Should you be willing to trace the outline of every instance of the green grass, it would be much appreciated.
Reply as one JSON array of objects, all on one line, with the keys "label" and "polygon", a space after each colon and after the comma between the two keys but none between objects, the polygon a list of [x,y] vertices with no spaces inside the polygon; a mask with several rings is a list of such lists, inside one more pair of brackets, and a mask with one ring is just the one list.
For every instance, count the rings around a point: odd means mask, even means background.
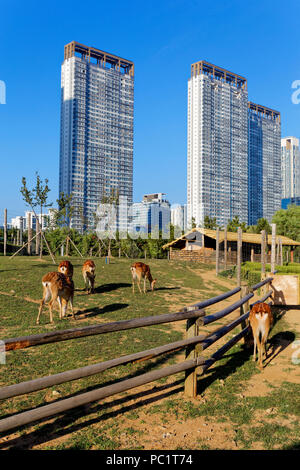
[{"label": "green grass", "polygon": [[[157,381],[155,385],[159,389],[166,389],[164,400],[158,400],[146,408],[129,406],[127,402],[132,396],[147,401],[148,396],[142,397],[134,390],[107,401],[92,404],[86,409],[81,407],[54,418],[50,423],[40,422],[16,431],[21,438],[11,444],[11,448],[28,447],[41,444],[43,449],[98,449],[105,450],[123,448],[134,449],[143,448],[143,434],[134,426],[143,411],[167,424],[171,416],[183,424],[188,419],[203,417],[221,422],[230,421],[237,429],[236,441],[241,448],[250,448],[254,440],[261,440],[266,449],[282,445],[297,445],[295,434],[299,429],[295,421],[284,435],[279,423],[272,437],[263,439],[261,429],[254,419],[254,412],[274,407],[278,416],[285,417],[298,416],[300,412],[293,401],[300,389],[295,384],[287,383],[281,388],[270,388],[270,395],[262,398],[257,397],[239,398],[245,384],[259,370],[249,359],[249,354],[238,343],[199,380],[199,394],[204,394],[207,400],[196,402],[178,397],[178,393],[183,391],[184,373]],[[48,257],[42,262],[32,257],[16,257],[11,259],[0,257],[0,292],[11,293],[11,297],[0,294],[0,338],[3,339],[95,324],[161,314],[178,311],[184,306],[216,295],[227,290],[218,280],[207,282],[206,278],[209,267],[195,263],[171,262],[164,260],[148,260],[153,277],[157,278],[157,289],[146,294],[132,293],[129,267],[133,260],[115,259],[107,266],[103,259],[96,258],[96,291],[94,295],[86,295],[81,274],[82,258],[73,258],[75,291],[74,305],[75,311],[80,310],[76,321],[69,317],[60,321],[56,310],[54,315],[55,323],[51,326],[47,306],[41,316],[40,326],[35,324],[39,305],[24,299],[40,300],[42,295],[41,278],[47,272],[57,269]],[[184,333],[175,329],[173,325],[166,324],[82,338],[9,352],[6,356],[6,365],[0,365],[0,385],[8,385],[96,363],[182,339]],[[149,361],[125,365],[96,375],[0,402],[0,413],[2,417],[84,392],[178,362],[178,351]],[[277,334],[287,326],[282,318],[275,326],[272,334]],[[176,392],[168,394],[167,384],[177,383]],[[122,432],[126,434],[126,444],[121,440],[120,433],[123,424]],[[206,444],[199,440],[199,448],[206,448]],[[59,444],[50,443],[55,438],[59,439]]]}]

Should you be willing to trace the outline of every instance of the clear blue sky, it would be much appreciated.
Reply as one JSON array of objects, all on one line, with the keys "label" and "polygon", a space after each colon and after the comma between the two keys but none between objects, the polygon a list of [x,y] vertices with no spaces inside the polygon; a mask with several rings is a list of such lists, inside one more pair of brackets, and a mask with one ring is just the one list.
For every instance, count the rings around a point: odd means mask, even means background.
[{"label": "clear blue sky", "polygon": [[187,84],[191,63],[203,59],[247,77],[249,99],[280,111],[282,115],[282,136],[291,135],[300,137],[299,117],[300,106],[292,103],[292,82],[300,79],[300,50],[299,46],[300,28],[300,4],[298,0],[204,1],[196,0],[150,1],[131,0],[115,1],[65,0],[48,2],[15,0],[6,2],[0,0],[0,80],[6,81],[6,105],[0,105],[0,156],[1,160],[0,209],[0,225],[3,220],[3,209],[8,208],[8,218],[23,213],[25,207],[20,194],[21,179],[24,175],[32,186],[35,171],[43,178],[48,177],[51,190],[49,197],[54,203],[58,195],[60,109],[60,74],[65,44],[73,40],[89,45],[134,61],[135,67],[134,174],[134,200],[139,201],[144,193],[165,192],[171,203],[186,203]]}]

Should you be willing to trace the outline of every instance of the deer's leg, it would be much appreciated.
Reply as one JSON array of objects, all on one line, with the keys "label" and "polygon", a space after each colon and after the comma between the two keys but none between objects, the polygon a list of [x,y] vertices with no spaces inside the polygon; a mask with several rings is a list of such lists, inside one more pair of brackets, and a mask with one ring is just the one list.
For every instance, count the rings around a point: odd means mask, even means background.
[{"label": "deer's leg", "polygon": [[59,305],[59,316],[60,320],[61,320],[63,316],[62,305],[62,300],[58,295],[56,299]]},{"label": "deer's leg", "polygon": [[53,323],[53,317],[52,306],[54,302],[57,299],[51,299],[51,301],[49,303],[49,311],[50,319],[50,323]]},{"label": "deer's leg", "polygon": [[146,293],[146,279],[144,276],[144,293]]},{"label": "deer's leg", "polygon": [[71,308],[72,315],[74,320],[75,320],[74,310],[73,309],[73,295],[72,295],[69,300]]},{"label": "deer's leg", "polygon": [[256,335],[253,335],[254,339],[254,346],[253,359],[254,363],[256,361],[256,357],[257,343],[257,339]]},{"label": "deer's leg", "polygon": [[40,305],[37,318],[36,320],[36,324],[39,324],[39,321],[40,315],[42,311],[44,304],[45,303],[44,298],[43,298],[40,303]]},{"label": "deer's leg", "polygon": [[262,341],[265,357],[267,360],[267,343],[268,333],[270,332],[266,331],[262,337],[262,338],[261,342]]},{"label": "deer's leg", "polygon": [[259,368],[261,369],[263,368],[262,361],[263,351],[263,347],[262,338],[259,342],[259,338],[258,337],[257,347],[258,345],[258,350],[259,364]]},{"label": "deer's leg", "polygon": [[140,278],[139,280],[138,278],[137,283],[140,293],[142,293],[142,292],[140,284]]}]

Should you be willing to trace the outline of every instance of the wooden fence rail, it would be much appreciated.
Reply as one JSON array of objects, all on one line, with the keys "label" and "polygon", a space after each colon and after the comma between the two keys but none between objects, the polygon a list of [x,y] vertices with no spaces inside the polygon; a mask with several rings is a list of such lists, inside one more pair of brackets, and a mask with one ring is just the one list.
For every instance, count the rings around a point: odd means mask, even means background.
[{"label": "wooden fence rail", "polygon": [[[163,354],[190,348],[197,348],[194,357],[177,364],[153,371],[107,386],[103,387],[30,410],[13,415],[0,420],[0,432],[6,432],[33,422],[51,417],[74,408],[105,398],[180,372],[189,371],[196,375],[202,374],[218,360],[234,345],[249,332],[249,324],[207,359],[199,357],[199,353],[210,346],[248,318],[249,310],[226,325],[207,335],[199,335],[179,341],[92,365],[0,388],[0,399],[4,399],[41,390],[45,388],[99,373],[116,366],[138,361],[151,359]],[[240,287],[226,293],[193,305],[181,312],[110,323],[106,324],[80,328],[4,340],[6,351],[32,346],[92,335],[105,333],[176,321],[185,320],[205,325],[215,321],[238,309],[241,305],[249,303],[249,299],[253,297],[253,291],[271,283],[272,278],[268,278],[251,288],[251,292],[228,307],[214,314],[205,316],[204,307],[211,305],[231,296],[240,291]],[[269,290],[260,301],[253,302],[265,301],[272,295],[273,291]]]}]

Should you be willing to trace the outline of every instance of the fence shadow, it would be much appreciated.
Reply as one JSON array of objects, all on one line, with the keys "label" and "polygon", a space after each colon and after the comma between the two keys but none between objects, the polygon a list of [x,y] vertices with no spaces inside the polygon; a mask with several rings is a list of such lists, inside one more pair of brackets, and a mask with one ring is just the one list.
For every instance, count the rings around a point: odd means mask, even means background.
[{"label": "fence shadow", "polygon": [[80,319],[81,315],[84,318],[88,318],[93,317],[99,315],[104,315],[102,314],[113,312],[122,309],[126,308],[130,305],[126,303],[115,303],[106,306],[102,308],[96,307],[86,308],[88,309],[82,310],[78,310],[75,315]]},{"label": "fence shadow", "polygon": [[[133,411],[150,404],[160,401],[184,390],[184,377],[174,382],[160,386],[154,385],[151,390],[142,391],[120,398],[116,398],[109,402],[103,402],[104,399],[97,403],[92,403],[74,408],[51,418],[44,418],[37,423],[41,424],[40,429],[32,431],[25,435],[8,439],[0,445],[0,450],[8,448],[12,450],[16,449],[29,450],[35,445],[39,445],[58,438],[83,429],[90,425],[105,421],[110,418],[116,418],[120,415],[129,411]],[[139,370],[139,374],[145,373],[154,367],[160,366],[171,358],[178,354],[178,352],[173,352],[163,357],[159,358],[151,364],[147,364]],[[112,380],[100,385],[107,386],[136,376],[136,370],[131,373],[117,380]],[[65,398],[69,398],[99,388],[99,384],[79,391]],[[85,416],[100,412],[101,411],[105,412],[99,416],[94,417],[86,421],[78,423],[73,423]],[[125,404],[133,400],[140,400],[135,403]],[[50,419],[55,419],[50,423],[42,424]],[[28,427],[27,424],[17,430]],[[0,439],[8,433],[3,433],[0,437]],[[13,430],[7,434],[13,433]],[[119,409],[113,410],[114,407]],[[53,403],[58,400],[54,400]],[[12,416],[13,414],[7,416]]]},{"label": "fence shadow", "polygon": [[264,362],[264,365],[268,365],[271,362],[285,349],[295,340],[295,334],[289,331],[283,331],[285,332],[280,332],[271,337],[268,342],[269,343],[269,347],[267,353],[267,361]]}]

